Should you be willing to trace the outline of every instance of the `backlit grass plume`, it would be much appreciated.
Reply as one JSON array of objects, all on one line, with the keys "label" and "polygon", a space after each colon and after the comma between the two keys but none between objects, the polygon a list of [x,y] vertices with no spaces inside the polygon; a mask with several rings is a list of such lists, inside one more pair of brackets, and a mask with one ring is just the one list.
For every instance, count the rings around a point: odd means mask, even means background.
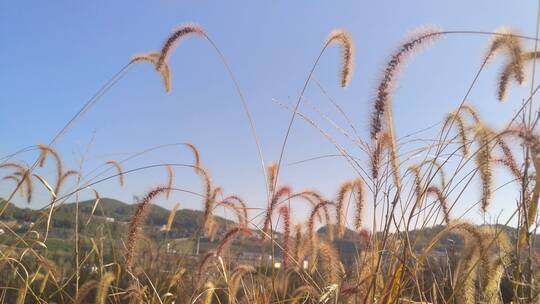
[{"label": "backlit grass plume", "polygon": [[[4,180],[11,180],[15,182],[15,185],[18,185],[20,182],[20,178],[13,174],[11,175],[5,176],[1,179]],[[23,187],[19,188],[19,193],[20,191],[22,195],[22,188]]]},{"label": "backlit grass plume", "polygon": [[350,194],[353,186],[353,182],[347,181],[340,186],[336,200],[336,206],[337,224],[336,222],[337,230],[337,237],[341,239],[344,235],[345,231],[344,215],[343,206],[346,199],[347,194]]},{"label": "backlit grass plume", "polygon": [[124,186],[124,175],[122,166],[117,161],[113,160],[110,160],[105,163],[111,165],[117,170],[118,178],[120,186]]},{"label": "backlit grass plume", "polygon": [[207,236],[211,236],[211,229],[214,223],[213,212],[215,202],[214,197],[215,192],[213,186],[210,176],[207,170],[201,167],[195,167],[196,173],[202,177],[205,191],[204,200],[204,210],[203,223],[205,231]]},{"label": "backlit grass plume", "polygon": [[481,293],[482,297],[486,303],[496,303],[499,298],[499,291],[501,282],[505,269],[506,265],[512,262],[511,251],[513,246],[506,232],[504,231],[497,231],[496,227],[485,226],[480,228],[481,233],[484,237],[482,238],[489,240],[494,240],[494,246],[486,249],[483,260],[488,260],[486,265],[484,261],[480,263],[481,268],[481,285],[484,287]]},{"label": "backlit grass plume", "polygon": [[460,106],[460,110],[466,112],[464,113],[468,113],[473,120],[474,124],[472,125],[475,125],[479,123],[481,121],[480,116],[477,111],[473,106],[468,103],[465,103]]},{"label": "backlit grass plume", "polygon": [[235,195],[232,195],[227,197],[221,202],[219,203],[229,204],[232,206],[239,220],[239,223],[244,225],[245,226],[249,225],[248,224],[248,219],[247,206],[243,199]]},{"label": "backlit grass plume", "polygon": [[381,164],[381,161],[383,157],[383,152],[388,149],[389,145],[389,139],[388,132],[383,132],[380,137],[380,139],[375,142],[375,146],[372,149],[370,154],[371,166],[371,175],[373,179],[377,179],[379,176],[379,172]]},{"label": "backlit grass plume", "polygon": [[237,208],[240,208],[243,214],[243,223],[246,227],[248,225],[249,221],[248,215],[247,211],[248,211],[246,202],[241,198],[235,195],[234,195],[226,197],[226,200],[230,200],[238,202],[237,203]]},{"label": "backlit grass plume", "polygon": [[[320,209],[324,209],[323,210],[329,206],[334,205],[334,203],[330,201],[321,201],[312,209],[308,222],[308,227],[309,239],[313,247],[315,243],[315,218],[317,215]],[[329,231],[331,224],[327,221],[326,225],[327,229],[327,233],[330,234],[330,231]]]},{"label": "backlit grass plume", "polygon": [[216,207],[222,206],[226,208],[230,209],[234,212],[237,217],[238,221],[238,223],[242,225],[247,226],[247,211],[245,207],[245,205],[242,200],[238,201],[234,200],[234,195],[233,198],[229,197],[226,198],[216,203],[215,206]]},{"label": "backlit grass plume", "polygon": [[99,283],[96,295],[96,303],[99,304],[103,304],[107,303],[108,290],[111,284],[114,280],[115,276],[113,272],[108,272],[104,274]]},{"label": "backlit grass plume", "polygon": [[482,189],[481,208],[483,212],[486,212],[491,200],[493,179],[492,168],[491,142],[491,138],[492,132],[489,128],[483,125],[479,125],[476,130],[476,135],[478,146],[478,150],[476,154],[476,162],[480,177],[482,185]]},{"label": "backlit grass plume", "polygon": [[179,43],[181,39],[185,38],[191,35],[200,36],[204,36],[206,35],[204,31],[200,26],[193,24],[187,24],[181,26],[174,30],[166,40],[161,49],[159,58],[157,60],[156,64],[156,68],[158,71],[162,69],[163,65],[166,61],[173,47]]},{"label": "backlit grass plume", "polygon": [[277,163],[273,162],[270,162],[267,169],[267,175],[269,190],[271,195],[273,195],[275,189],[274,189],[276,185],[277,171],[278,170]]},{"label": "backlit grass plume", "polygon": [[443,165],[439,163],[436,159],[430,159],[432,160],[427,160],[423,161],[420,165],[420,167],[427,166],[431,168],[433,168],[432,173],[438,175],[440,180],[440,188],[442,189],[446,188],[446,174]]},{"label": "backlit grass plume", "polygon": [[341,47],[342,57],[342,63],[340,75],[341,75],[341,87],[347,87],[351,80],[354,67],[354,55],[355,51],[352,37],[349,32],[343,29],[338,29],[331,32],[328,37],[326,41],[326,47],[333,44],[337,44]]},{"label": "backlit grass plume", "polygon": [[42,167],[46,164],[44,163],[50,154],[54,159],[56,164],[56,184],[54,188],[56,194],[58,194],[62,186],[63,182],[63,177],[64,171],[63,166],[63,162],[59,154],[55,150],[48,146],[41,144],[37,146],[40,151],[39,166]]},{"label": "backlit grass plume", "polygon": [[476,303],[475,298],[476,294],[475,285],[476,276],[475,266],[478,260],[480,248],[474,245],[474,241],[467,237],[465,239],[465,247],[461,256],[458,270],[456,271],[459,276],[459,281],[457,274],[455,278],[456,285],[459,284],[459,288],[454,295],[459,303],[468,304],[472,304]]},{"label": "backlit grass plume", "polygon": [[180,207],[180,203],[176,203],[172,209],[171,210],[168,218],[167,223],[165,227],[165,231],[170,231],[175,218],[176,213],[179,207]]},{"label": "backlit grass plume", "polygon": [[229,231],[228,230],[225,234],[218,245],[216,251],[216,256],[221,256],[223,252],[227,249],[229,244],[233,241],[234,237],[239,233],[244,234],[247,236],[251,236],[252,234],[251,230],[245,227],[239,226],[231,228]]},{"label": "backlit grass plume", "polygon": [[272,198],[272,199],[267,208],[264,220],[263,229],[263,238],[264,240],[266,234],[268,234],[269,230],[271,227],[272,222],[272,218],[276,205],[281,201],[279,200],[285,199],[290,196],[291,192],[290,188],[286,186],[282,186],[277,190]]},{"label": "backlit grass plume", "polygon": [[355,202],[355,209],[354,226],[356,231],[358,232],[362,229],[363,223],[363,218],[365,199],[365,188],[364,183],[359,177],[353,181],[353,187]]},{"label": "backlit grass plume", "polygon": [[140,229],[141,230],[152,202],[157,196],[167,191],[167,187],[159,186],[148,192],[141,201],[138,206],[130,222],[126,247],[126,269],[131,270],[133,263],[133,259],[135,254],[137,242],[139,238]]},{"label": "backlit grass plume", "polygon": [[[319,202],[324,200],[321,194],[314,190],[304,190],[304,191],[297,193],[296,193],[290,197],[292,199],[297,197],[308,202],[313,209]],[[318,220],[321,222],[323,221],[322,216],[322,212],[318,211],[317,216]]]},{"label": "backlit grass plume", "polygon": [[532,158],[533,165],[535,169],[535,182],[527,212],[527,217],[525,221],[525,225],[520,229],[519,233],[518,244],[518,248],[522,247],[525,241],[529,236],[528,231],[535,221],[538,211],[538,207],[540,196],[540,161],[537,150],[539,146],[536,146],[535,152]]},{"label": "backlit grass plume", "polygon": [[79,292],[77,297],[75,300],[75,304],[80,304],[85,303],[84,301],[89,292],[99,286],[99,282],[95,280],[88,280],[79,288]]},{"label": "backlit grass plume", "polygon": [[235,303],[236,301],[236,296],[238,292],[242,278],[245,275],[251,273],[256,273],[257,271],[254,266],[248,265],[238,265],[232,273],[231,277],[228,283],[229,295],[229,302],[227,303]]},{"label": "backlit grass plume", "polygon": [[199,168],[201,164],[200,159],[200,154],[198,150],[194,144],[190,143],[185,143],[185,147],[186,145],[192,152],[193,153],[195,162],[194,163],[194,167]]},{"label": "backlit grass plume", "polygon": [[496,144],[500,149],[502,153],[502,157],[498,161],[509,170],[516,179],[520,179],[522,176],[521,170],[514,156],[510,147],[502,136],[497,136],[496,141],[495,139]]},{"label": "backlit grass plume", "polygon": [[291,228],[290,209],[286,206],[281,206],[279,209],[279,213],[282,218],[283,222],[283,263],[284,268],[287,268],[289,260],[291,254],[290,249],[291,232]]},{"label": "backlit grass plume", "polygon": [[205,304],[212,304],[212,300],[215,292],[215,285],[211,282],[206,282],[204,288],[205,286],[205,294],[204,299],[202,303]]},{"label": "backlit grass plume", "polygon": [[319,247],[319,253],[322,266],[320,271],[322,272],[325,280],[326,286],[338,283],[341,267],[336,249],[329,243],[320,239],[317,244]]},{"label": "backlit grass plume", "polygon": [[[494,274],[485,272],[489,266],[488,249],[485,245],[486,241],[486,236],[482,234],[480,230],[475,226],[465,222],[454,222],[450,224],[455,227],[456,232],[463,237],[465,244],[456,271],[454,281],[454,285],[456,289],[455,296],[459,303],[476,303],[476,292],[475,283],[478,272],[483,278]],[[482,268],[483,271],[477,271],[477,268]]]},{"label": "backlit grass plume", "polygon": [[497,91],[497,98],[499,101],[503,101],[507,98],[508,92],[508,87],[510,80],[510,78],[513,72],[513,66],[511,63],[507,63],[505,67],[502,70],[499,75],[499,79]]},{"label": "backlit grass plume", "polygon": [[25,171],[20,172],[20,176],[23,183],[26,187],[26,195],[27,203],[30,204],[31,200],[32,202],[33,190],[33,184],[31,180],[30,169],[26,169]]},{"label": "backlit grass plume", "polygon": [[54,190],[54,193],[57,194],[59,193],[62,187],[66,181],[69,177],[74,176],[74,177],[79,175],[79,172],[78,172],[74,170],[68,170],[63,173],[60,179],[60,182],[58,182]]},{"label": "backlit grass plume", "polygon": [[159,58],[160,54],[159,52],[152,52],[144,54],[139,54],[132,57],[131,63],[137,63],[148,62],[160,73],[166,93],[169,93],[171,89],[171,74],[169,66],[167,62],[163,62],[160,69],[157,68],[157,62]]},{"label": "backlit grass plume", "polygon": [[488,62],[490,61],[503,51],[504,51],[510,54],[514,53],[521,54],[521,52],[517,52],[516,48],[520,46],[520,42],[515,31],[505,26],[498,28],[495,32],[496,34],[492,36],[491,42],[489,44],[484,56],[484,60]]},{"label": "backlit grass plume", "polygon": [[428,194],[432,194],[436,195],[438,201],[441,207],[441,209],[443,213],[444,220],[446,224],[450,223],[450,218],[449,209],[446,198],[441,189],[435,186],[430,186],[429,188],[428,186],[426,193]]},{"label": "backlit grass plume", "polygon": [[[387,63],[381,80],[377,89],[375,102],[371,120],[370,133],[372,139],[378,139],[379,135],[382,130],[382,125],[383,117],[387,117],[387,125],[390,126],[391,116],[387,114],[391,107],[391,99],[395,89],[398,75],[400,70],[406,62],[407,58],[415,52],[420,46],[424,45],[428,42],[432,41],[440,35],[440,29],[434,28],[421,29],[414,32],[411,37],[404,42],[391,57]],[[390,137],[394,136],[392,131],[390,131]]]},{"label": "backlit grass plume", "polygon": [[519,230],[518,237],[518,249],[520,249],[524,246],[526,241],[531,237],[530,229],[535,223],[537,217],[539,200],[540,198],[540,160],[539,156],[540,150],[540,138],[538,134],[522,126],[518,128],[505,130],[504,134],[510,134],[523,140],[523,142],[532,151],[531,160],[535,170],[534,185],[528,204],[523,207],[527,209],[526,214],[522,220],[522,225]]},{"label": "backlit grass plume", "polygon": [[[470,153],[470,147],[471,145],[468,132],[473,129],[481,122],[480,117],[476,110],[468,103],[463,103],[458,110],[449,113],[445,118],[443,125],[443,130],[448,127],[453,126],[457,126],[458,129],[459,141],[462,148],[463,154],[464,157],[468,157]],[[466,118],[465,114],[471,118],[473,122],[469,122]]]},{"label": "backlit grass plume", "polygon": [[447,114],[443,125],[443,129],[452,124],[456,125],[458,129],[460,144],[461,145],[464,157],[468,157],[469,153],[469,142],[467,134],[467,128],[461,111],[455,111]]},{"label": "backlit grass plume", "polygon": [[338,238],[343,238],[346,229],[345,224],[344,204],[346,199],[347,199],[347,195],[354,197],[355,207],[354,227],[357,230],[361,229],[362,225],[362,220],[364,204],[364,187],[363,183],[361,179],[355,179],[355,180],[342,183],[338,192],[335,203],[337,220],[336,227],[337,225],[337,229],[336,233]]},{"label": "backlit grass plume", "polygon": [[294,228],[294,250],[293,254],[294,260],[299,261],[300,261],[302,242],[303,241],[302,234],[302,227],[300,224],[296,224]]},{"label": "backlit grass plume", "polygon": [[0,165],[0,169],[4,168],[8,169],[12,169],[14,170],[13,174],[3,177],[3,180],[14,180],[17,186],[21,184],[19,190],[21,191],[21,195],[25,196],[29,205],[31,201],[33,194],[33,184],[31,179],[30,170],[22,165],[12,162],[8,162]]},{"label": "backlit grass plume", "polygon": [[209,262],[218,255],[216,253],[215,251],[209,251],[201,258],[199,263],[198,270],[197,281],[199,286],[201,284],[204,277],[205,272]]},{"label": "backlit grass plume", "polygon": [[327,200],[323,198],[321,194],[313,190],[307,190],[299,193],[299,197],[309,201],[312,206],[312,210],[314,213],[310,216],[310,220],[313,218],[315,221],[315,215],[322,224],[323,220],[320,213],[322,213],[324,217],[324,222],[326,225],[327,231],[326,231],[328,239],[332,241],[334,234],[334,226],[331,222],[330,208],[328,207],[334,206],[335,209],[335,203],[329,201],[325,203]]},{"label": "backlit grass plume", "polygon": [[384,116],[388,137],[388,142],[390,162],[392,173],[396,187],[400,188],[401,183],[395,134],[393,123],[392,104],[392,96],[394,92],[399,71],[405,63],[408,57],[421,46],[426,44],[426,42],[432,41],[440,35],[440,30],[437,28],[419,30],[412,34],[410,38],[404,42],[391,57],[384,70],[382,78],[378,86],[371,119],[370,131],[371,139],[376,145],[383,127],[382,121]]},{"label": "backlit grass plume", "polygon": [[216,205],[217,201],[217,197],[222,194],[222,190],[221,187],[216,187],[212,189],[211,194],[209,200],[207,197],[205,207],[207,206],[208,207],[210,211],[207,218],[206,219],[205,223],[205,227],[207,231],[207,235],[212,241],[216,235],[217,232],[219,227],[217,223],[214,218],[213,211]]},{"label": "backlit grass plume", "polygon": [[414,185],[415,203],[414,208],[417,209],[421,208],[423,203],[424,191],[423,191],[421,174],[420,173],[420,167],[417,165],[411,165],[408,170],[413,174],[414,178]]},{"label": "backlit grass plume", "polygon": [[171,197],[170,196],[174,182],[174,173],[173,168],[169,165],[166,166],[167,172],[167,188],[166,197],[167,199]]},{"label": "backlit grass plume", "polygon": [[518,84],[522,84],[525,78],[524,69],[524,62],[522,54],[522,48],[521,39],[517,37],[517,33],[514,31],[507,28],[502,28],[497,31],[498,35],[494,36],[485,56],[486,62],[492,59],[503,51],[507,54],[507,61],[506,66],[501,73],[498,88],[498,92],[497,96],[500,101],[505,100],[507,83],[512,75]]},{"label": "backlit grass plume", "polygon": [[[499,80],[497,88],[497,99],[500,101],[504,101],[508,94],[508,87],[512,77],[515,75],[516,69],[515,64],[513,60],[508,60],[505,64],[501,71],[499,75]],[[532,52],[526,52],[521,54],[522,68],[523,69],[524,64],[532,60],[538,59],[540,56],[540,52],[530,51]],[[514,80],[520,84],[524,81],[520,82],[516,79]]]}]

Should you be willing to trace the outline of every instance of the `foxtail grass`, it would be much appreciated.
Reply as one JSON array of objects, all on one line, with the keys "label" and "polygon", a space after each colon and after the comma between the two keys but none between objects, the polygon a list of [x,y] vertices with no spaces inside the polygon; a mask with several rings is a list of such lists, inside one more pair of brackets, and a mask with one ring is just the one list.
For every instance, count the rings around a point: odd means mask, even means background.
[{"label": "foxtail grass", "polygon": [[327,38],[326,45],[336,44],[341,47],[342,63],[340,74],[341,84],[342,87],[347,87],[351,80],[354,66],[354,54],[355,50],[353,40],[351,34],[347,31],[343,29],[338,29],[331,32]]}]

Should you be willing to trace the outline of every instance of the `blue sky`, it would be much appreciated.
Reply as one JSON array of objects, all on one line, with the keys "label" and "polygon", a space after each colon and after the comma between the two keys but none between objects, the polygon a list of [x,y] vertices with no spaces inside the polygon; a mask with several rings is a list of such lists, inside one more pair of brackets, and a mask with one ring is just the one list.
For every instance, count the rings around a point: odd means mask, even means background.
[{"label": "blue sky", "polygon": [[[290,113],[272,100],[288,103],[295,101],[310,69],[328,34],[333,28],[346,28],[353,34],[356,47],[356,67],[350,87],[344,90],[338,86],[339,49],[328,49],[314,75],[334,99],[344,108],[364,137],[368,134],[368,118],[375,88],[386,59],[408,31],[419,26],[435,24],[446,30],[473,30],[492,31],[503,25],[514,28],[527,35],[535,36],[536,4],[532,1],[361,1],[264,1],[161,1],[90,1],[82,2],[2,1],[0,5],[0,56],[4,58],[0,72],[2,109],[0,113],[1,156],[30,145],[47,142],[100,86],[123,66],[133,54],[158,49],[164,39],[175,26],[188,22],[196,22],[205,28],[227,58],[249,102],[267,161],[276,160]],[[211,171],[214,181],[230,193],[236,193],[246,198],[251,206],[264,207],[264,186],[256,151],[241,104],[222,64],[207,42],[199,39],[184,40],[169,59],[173,77],[171,94],[165,94],[157,74],[149,66],[137,65],[63,137],[56,147],[63,154],[67,166],[77,168],[81,154],[91,142],[84,165],[86,172],[110,159],[122,159],[133,153],[158,145],[180,142],[192,142],[200,149],[203,162]],[[399,137],[434,124],[458,105],[479,66],[489,38],[484,36],[447,36],[414,58],[406,68],[394,99],[394,115]],[[316,188],[332,196],[340,183],[356,175],[343,159],[326,159],[283,168],[282,181],[295,189]],[[485,72],[469,98],[488,122],[497,127],[511,115],[527,92],[526,88],[513,88],[508,102],[500,105],[495,99],[495,83],[500,64],[494,62]],[[301,120],[296,120],[286,151],[285,163],[336,152],[334,147],[316,130]],[[126,188],[119,188],[114,180],[96,187],[103,195],[128,201],[166,179],[164,169],[153,169],[126,177]],[[308,101],[301,109],[327,129],[354,154],[363,157],[361,152],[336,132],[312,109],[314,105],[341,125],[347,124],[314,84],[310,85],[306,97]],[[125,169],[161,162],[190,163],[192,158],[184,147],[170,147],[153,152],[125,164]],[[178,169],[176,181],[178,187],[199,190],[200,184],[190,171]],[[200,200],[179,194],[172,199],[157,202],[167,208],[179,201],[187,208],[200,208]],[[492,214],[514,208],[513,191],[497,197]],[[20,154],[18,159],[28,162],[35,160],[36,152]],[[4,183],[0,185],[0,195],[5,196],[12,187]],[[48,197],[42,192],[33,203],[37,206]],[[45,175],[53,173],[51,167],[40,170]],[[297,214],[306,212],[299,204]]]}]

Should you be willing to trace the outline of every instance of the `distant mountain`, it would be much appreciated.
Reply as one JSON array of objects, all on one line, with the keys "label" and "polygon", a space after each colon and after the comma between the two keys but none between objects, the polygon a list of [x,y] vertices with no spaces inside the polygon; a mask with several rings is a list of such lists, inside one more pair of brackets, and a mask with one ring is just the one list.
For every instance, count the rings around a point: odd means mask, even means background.
[{"label": "distant mountain", "polygon": [[[89,221],[95,201],[91,200],[83,201],[78,204],[79,210],[79,232],[83,241],[104,236],[113,240],[118,241],[125,239],[130,221],[138,204],[129,204],[110,198],[101,198],[100,202],[94,213],[93,218]],[[172,240],[189,240],[193,244],[198,237],[202,235],[203,211],[183,209],[177,211],[170,231],[164,233],[161,229],[167,222],[171,210],[155,205],[151,205],[143,228],[144,234],[155,241],[167,239]],[[18,207],[9,203],[0,219],[17,233],[23,233],[29,230],[34,230],[40,233],[44,233],[49,209],[39,210]],[[66,203],[55,208],[50,225],[48,246],[54,239],[55,247],[64,248],[68,251],[70,247],[65,245],[74,239],[76,203]],[[343,261],[347,263],[354,261],[365,244],[361,244],[355,231],[346,228],[344,237],[340,239],[334,239],[333,243],[340,254]],[[414,248],[418,253],[427,245],[430,240],[443,230],[445,226],[436,226],[408,232],[410,240],[415,244]],[[440,241],[433,249],[433,254],[442,254],[453,248],[459,252],[463,246],[463,240],[458,234],[451,232],[442,237]],[[211,249],[226,231],[235,226],[236,222],[216,216],[215,220],[219,227],[216,239],[213,243],[203,238],[200,244],[202,252]],[[270,245],[266,243],[262,244],[256,236],[254,239],[237,242],[234,247],[236,252],[259,252]],[[503,229],[510,238],[512,242],[516,241],[517,229],[507,226],[497,226]],[[326,238],[327,232],[327,227],[321,227],[317,232],[321,238]],[[0,244],[8,245],[10,241],[7,234],[0,236]],[[540,249],[540,238],[536,237],[535,247]],[[0,199],[0,208],[5,207],[6,201]],[[400,231],[400,239],[405,237]],[[282,235],[277,233],[278,239]],[[275,248],[277,254],[280,250]],[[38,221],[41,216],[42,220]]]},{"label": "distant mountain", "polygon": [[[127,204],[118,200],[109,198],[101,198],[91,221],[87,224],[88,220],[91,215],[95,200],[88,200],[79,202],[79,220],[81,233],[91,236],[96,233],[98,226],[103,225],[109,226],[113,238],[119,238],[125,231],[138,205],[134,204]],[[181,209],[176,212],[171,229],[166,236],[170,238],[182,238],[195,236],[202,228],[203,211]],[[55,237],[70,238],[74,233],[77,203],[66,203],[55,208],[51,223],[50,236]],[[27,208],[20,208],[10,203],[0,218],[4,222],[15,224],[17,229],[25,229],[25,225],[36,223],[41,216],[47,217],[50,209],[38,210]],[[166,224],[171,211],[158,205],[151,205],[145,223],[145,232],[152,237],[160,237],[166,235],[159,230]],[[216,216],[215,219],[222,231],[235,225],[237,224],[230,220]],[[45,227],[45,221],[41,220],[35,228],[38,232]],[[6,200],[0,200],[0,207],[4,206]]]},{"label": "distant mountain", "polygon": [[[346,229],[343,239],[335,239],[333,243],[340,253],[342,260],[347,261],[354,258],[361,249],[362,246],[359,241],[358,234],[354,231],[350,229]],[[446,226],[438,225],[431,227],[427,227],[422,229],[409,231],[408,236],[411,242],[414,243],[414,251],[421,252],[434,237],[444,230]],[[455,232],[452,231],[442,236],[440,240],[432,250],[432,254],[445,254],[453,248],[456,252],[460,252],[463,248],[464,244],[463,239],[460,235]],[[514,245],[517,240],[518,230],[512,227],[503,225],[496,225],[497,230],[502,230],[509,238]],[[327,226],[319,228],[317,232],[320,237],[325,238],[328,232]],[[540,235],[537,234],[535,238],[535,248],[540,249]],[[399,232],[401,240],[405,238],[404,232]],[[379,231],[378,235],[379,240],[382,235]]]}]

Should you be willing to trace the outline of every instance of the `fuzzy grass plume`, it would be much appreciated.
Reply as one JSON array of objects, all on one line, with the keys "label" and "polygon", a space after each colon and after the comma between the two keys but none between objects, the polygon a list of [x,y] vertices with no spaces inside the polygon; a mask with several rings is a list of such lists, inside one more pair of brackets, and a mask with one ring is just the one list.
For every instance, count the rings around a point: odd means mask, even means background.
[{"label": "fuzzy grass plume", "polygon": [[156,68],[158,71],[161,70],[163,65],[166,61],[170,53],[174,46],[175,46],[184,38],[191,35],[200,36],[204,36],[206,35],[203,29],[199,26],[195,24],[187,24],[181,26],[174,30],[166,40],[162,47],[158,58],[156,64]]},{"label": "fuzzy grass plume", "polygon": [[180,207],[180,203],[179,202],[174,205],[174,206],[171,210],[168,218],[167,223],[165,227],[165,231],[170,231],[175,218],[176,213],[179,207]]},{"label": "fuzzy grass plume", "polygon": [[279,209],[279,213],[280,215],[283,219],[283,252],[282,254],[283,258],[283,262],[284,268],[287,268],[289,261],[290,256],[291,254],[290,250],[291,228],[290,209],[286,206],[281,206]]},{"label": "fuzzy grass plume", "polygon": [[[499,79],[497,89],[497,99],[500,101],[505,101],[507,97],[509,84],[516,71],[516,65],[514,60],[507,60],[501,71],[499,75]],[[526,52],[521,55],[521,60],[522,62],[521,69],[523,69],[525,64],[530,61],[538,59],[540,56],[540,52],[530,51],[532,52]],[[524,81],[520,82],[516,79],[515,79],[518,84],[522,84]],[[517,76],[513,78],[518,78]]]},{"label": "fuzzy grass plume", "polygon": [[453,121],[458,129],[460,144],[461,145],[464,157],[468,157],[469,153],[469,141],[467,133],[467,128],[461,111],[455,111],[447,114],[443,126],[443,130],[446,126],[450,126]]},{"label": "fuzzy grass plume", "polygon": [[201,164],[200,157],[200,153],[194,144],[190,143],[185,143],[185,147],[186,145],[192,152],[195,160],[194,165],[195,168],[200,168]]},{"label": "fuzzy grass plume", "polygon": [[[334,203],[330,201],[321,201],[312,209],[308,222],[308,227],[309,239],[312,245],[313,243],[314,245],[316,236],[315,235],[315,218],[317,215],[320,209],[324,209],[323,210],[329,206],[334,205]],[[328,229],[327,233],[330,234],[330,228],[331,224],[327,221],[326,226]],[[324,213],[328,214],[327,212]]]},{"label": "fuzzy grass plume", "polygon": [[124,176],[123,169],[119,162],[118,162],[114,160],[110,160],[105,163],[108,164],[114,167],[117,171],[119,183],[122,188],[124,185]]},{"label": "fuzzy grass plume", "polygon": [[96,295],[96,303],[99,304],[104,304],[107,302],[108,290],[112,282],[114,281],[115,277],[114,273],[110,272],[108,272],[103,275],[99,284]]},{"label": "fuzzy grass plume", "polygon": [[426,193],[428,194],[432,194],[436,195],[438,201],[441,207],[441,209],[443,213],[444,220],[446,224],[450,223],[450,217],[449,210],[446,198],[441,189],[435,186],[430,186],[429,188],[428,186]]},{"label": "fuzzy grass plume", "polygon": [[381,164],[383,157],[383,152],[389,148],[389,139],[388,132],[383,132],[380,137],[380,139],[376,141],[374,146],[370,154],[371,166],[371,175],[373,179],[377,179],[379,176],[379,172]]},{"label": "fuzzy grass plume", "polygon": [[409,167],[409,171],[414,175],[414,185],[415,203],[414,207],[415,209],[419,209],[422,207],[424,195],[422,184],[422,180],[420,172],[420,167],[417,165],[413,165]]},{"label": "fuzzy grass plume", "polygon": [[357,232],[361,230],[363,226],[363,217],[365,201],[365,189],[364,182],[358,178],[353,181],[353,187],[355,202],[355,208],[354,227]]},{"label": "fuzzy grass plume", "polygon": [[246,226],[248,225],[248,216],[246,203],[239,197],[234,195],[227,197],[221,201],[216,204],[216,208],[218,206],[223,206],[227,208],[232,209],[236,215],[238,219],[239,224]]},{"label": "fuzzy grass plume", "polygon": [[80,304],[85,303],[84,301],[89,292],[99,286],[99,282],[95,280],[88,280],[79,288],[79,292],[77,297],[75,300],[75,304]]},{"label": "fuzzy grass plume", "polygon": [[147,62],[153,65],[154,68],[160,73],[166,93],[169,93],[171,89],[171,74],[169,66],[167,62],[163,62],[161,68],[157,69],[157,62],[161,53],[153,51],[155,52],[151,52],[144,54],[139,54],[132,57],[131,63],[138,63]]},{"label": "fuzzy grass plume", "polygon": [[502,158],[498,159],[500,163],[508,169],[516,179],[520,179],[522,176],[521,170],[517,162],[509,145],[502,136],[497,136],[496,140],[496,144],[500,149],[502,153]]},{"label": "fuzzy grass plume", "polygon": [[342,56],[342,64],[340,73],[341,85],[343,88],[347,87],[351,80],[354,67],[354,56],[355,50],[353,40],[351,34],[347,31],[343,29],[336,29],[330,33],[326,41],[326,46],[336,44],[341,47]]},{"label": "fuzzy grass plume", "polygon": [[273,195],[275,190],[278,167],[276,162],[270,162],[267,169],[267,175],[269,190],[271,195]]},{"label": "fuzzy grass plume", "polygon": [[497,32],[499,35],[494,36],[488,49],[485,56],[486,63],[499,54],[504,51],[508,58],[506,63],[499,77],[498,92],[497,96],[500,101],[504,100],[506,96],[506,91],[507,85],[512,75],[518,84],[522,84],[525,78],[524,67],[524,62],[521,39],[517,37],[517,33],[511,29],[505,28],[500,28]]},{"label": "fuzzy grass plume", "polygon": [[278,189],[272,198],[271,202],[267,208],[264,220],[263,229],[263,238],[264,240],[266,234],[268,233],[272,223],[272,217],[276,206],[280,201],[282,199],[286,198],[290,196],[291,192],[290,188],[286,186],[283,186]]},{"label": "fuzzy grass plume", "polygon": [[54,192],[58,195],[63,184],[63,179],[64,169],[63,162],[58,152],[50,147],[42,144],[37,147],[40,151],[39,166],[42,167],[46,164],[44,163],[50,154],[54,159],[56,164],[56,184],[54,188]]},{"label": "fuzzy grass plume", "polygon": [[216,256],[221,256],[228,246],[233,240],[236,235],[240,233],[249,236],[253,235],[252,234],[251,230],[241,226],[237,226],[239,227],[234,227],[232,228],[225,234],[220,242],[217,247],[216,252]]},{"label": "fuzzy grass plume", "polygon": [[204,277],[205,272],[209,262],[218,255],[216,253],[215,251],[209,251],[202,257],[199,263],[198,270],[197,281],[199,285],[201,284]]},{"label": "fuzzy grass plume", "polygon": [[3,177],[3,180],[14,180],[17,186],[22,185],[18,188],[21,192],[21,195],[25,196],[29,205],[31,201],[33,193],[33,184],[31,179],[32,175],[30,174],[30,170],[24,166],[17,163],[9,162],[0,165],[0,169],[4,168],[7,169],[12,169],[15,171],[10,175],[6,175],[8,176]]},{"label": "fuzzy grass plume", "polygon": [[319,246],[319,253],[321,260],[322,267],[321,271],[325,280],[326,286],[338,283],[341,266],[339,261],[338,254],[337,250],[329,243],[323,240],[319,240],[317,245]]},{"label": "fuzzy grass plume", "polygon": [[436,28],[417,30],[406,42],[401,45],[398,49],[391,57],[384,70],[383,75],[378,87],[371,119],[370,132],[372,141],[377,145],[383,126],[382,120],[384,116],[388,137],[388,142],[390,162],[395,184],[397,188],[401,188],[401,181],[399,169],[397,148],[393,120],[391,101],[400,68],[405,64],[406,59],[418,49],[421,45],[425,45],[427,42],[432,41],[440,35],[440,30]]},{"label": "fuzzy grass plume", "polygon": [[167,172],[167,187],[166,198],[169,199],[172,192],[172,188],[174,183],[174,173],[173,168],[169,165],[166,166]]},{"label": "fuzzy grass plume", "polygon": [[212,236],[211,228],[214,224],[213,211],[215,202],[214,197],[215,192],[213,186],[210,176],[207,170],[201,167],[195,167],[196,173],[202,177],[205,191],[204,200],[204,210],[203,223],[207,236]]},{"label": "fuzzy grass plume", "polygon": [[257,271],[254,266],[248,265],[238,265],[232,273],[231,277],[228,283],[229,300],[228,303],[235,303],[236,300],[236,296],[239,290],[240,284],[244,275],[251,273],[256,273]]},{"label": "fuzzy grass plume", "polygon": [[478,143],[478,150],[476,154],[476,162],[479,172],[482,185],[482,189],[481,208],[483,212],[486,212],[489,205],[491,201],[492,193],[493,176],[492,169],[491,140],[492,131],[487,127],[483,125],[479,125],[476,130],[476,136]]},{"label": "fuzzy grass plume", "polygon": [[343,207],[346,197],[346,195],[350,193],[353,187],[353,183],[349,181],[342,183],[339,189],[336,200],[336,206],[337,224],[336,222],[337,230],[337,238],[343,238],[345,231],[344,214]]},{"label": "fuzzy grass plume", "polygon": [[126,269],[131,270],[136,249],[137,242],[139,238],[140,229],[141,230],[152,202],[157,196],[167,191],[167,187],[159,186],[148,192],[139,204],[130,222],[129,227],[127,243],[126,248]]}]

